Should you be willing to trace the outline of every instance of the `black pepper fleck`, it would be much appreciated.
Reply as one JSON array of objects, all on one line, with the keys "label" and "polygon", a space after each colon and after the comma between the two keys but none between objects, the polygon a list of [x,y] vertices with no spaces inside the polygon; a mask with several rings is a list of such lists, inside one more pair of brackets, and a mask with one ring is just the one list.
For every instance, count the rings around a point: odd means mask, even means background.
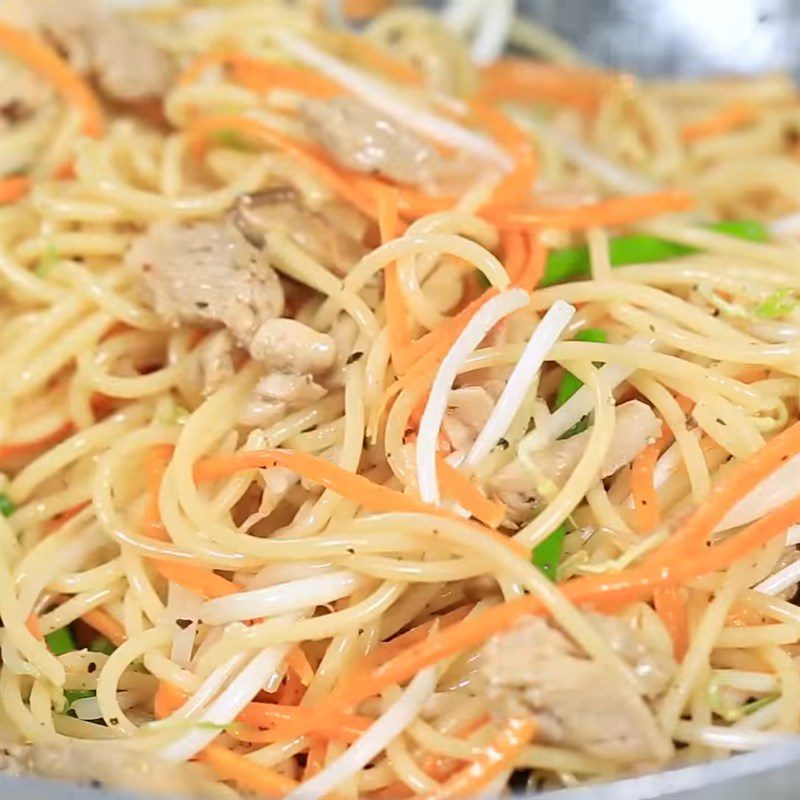
[{"label": "black pepper fleck", "polygon": [[98,789],[102,788],[102,782],[96,779],[92,779],[89,784],[91,788]]},{"label": "black pepper fleck", "polygon": [[114,717],[108,720],[109,725],[115,726],[119,724],[119,722],[118,718]]},{"label": "black pepper fleck", "polygon": [[358,361],[363,357],[364,353],[360,351],[357,351],[352,353],[347,357],[346,361],[346,365],[352,364]]},{"label": "black pepper fleck", "polygon": [[354,548],[348,547],[347,550],[348,553],[354,555],[355,555],[355,551],[356,552]]},{"label": "black pepper fleck", "polygon": [[508,440],[504,438],[500,438],[497,443],[497,446],[503,449],[503,450],[508,449],[509,445],[510,447]]},{"label": "black pepper fleck", "polygon": [[195,304],[198,309],[204,309],[208,308],[209,304],[208,302],[204,301],[196,301]]},{"label": "black pepper fleck", "polygon": [[192,620],[188,619],[176,619],[176,625],[182,629],[186,629],[192,624]]},{"label": "black pepper fleck", "polygon": [[87,666],[87,671],[90,675],[91,674],[95,672],[97,668],[97,666],[96,662],[92,661],[90,661]]},{"label": "black pepper fleck", "polygon": [[720,425],[722,426],[726,426],[727,424],[724,420],[720,418],[716,418],[716,422]]}]

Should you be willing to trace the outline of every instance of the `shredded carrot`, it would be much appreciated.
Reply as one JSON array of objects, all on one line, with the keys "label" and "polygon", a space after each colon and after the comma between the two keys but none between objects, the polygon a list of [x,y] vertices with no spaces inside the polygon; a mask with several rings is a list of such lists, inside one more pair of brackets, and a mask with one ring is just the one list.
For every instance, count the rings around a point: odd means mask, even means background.
[{"label": "shredded carrot", "polygon": [[324,767],[328,749],[328,742],[320,738],[313,738],[310,745],[307,755],[306,763],[303,774],[303,782],[307,781],[319,772]]},{"label": "shredded carrot", "polygon": [[684,126],[682,133],[685,142],[690,143],[706,138],[722,135],[754,122],[758,117],[758,111],[752,103],[745,101],[735,101],[706,117]]},{"label": "shredded carrot", "polygon": [[119,646],[125,642],[127,638],[124,628],[117,620],[101,609],[97,608],[86,612],[81,615],[81,619],[87,624],[103,635],[116,646]]},{"label": "shredded carrot", "polygon": [[531,207],[521,209],[515,206],[487,205],[479,213],[501,228],[527,228],[533,226],[547,227],[568,230],[578,230],[596,226],[612,226],[623,225],[662,214],[686,210],[693,205],[693,198],[682,190],[667,190],[644,195],[636,195],[617,197],[587,205],[572,207]]},{"label": "shredded carrot", "polygon": [[31,634],[37,639],[44,642],[44,636],[40,624],[38,616],[35,613],[31,612],[26,621],[26,626]]},{"label": "shredded carrot", "polygon": [[298,783],[290,778],[253,760],[248,759],[238,753],[216,744],[210,744],[200,753],[199,759],[210,766],[222,779],[234,782],[239,788],[267,798],[282,798],[297,787]]},{"label": "shredded carrot", "polygon": [[446,800],[446,798],[459,798],[476,797],[485,786],[503,770],[512,767],[516,758],[522,750],[532,739],[536,730],[536,721],[531,717],[526,718],[509,718],[493,739],[488,743],[479,756],[435,791],[426,794],[426,800]]},{"label": "shredded carrot", "polygon": [[191,153],[198,158],[203,155],[216,132],[225,131],[234,131],[256,144],[274,147],[290,155],[305,168],[309,170],[333,191],[348,201],[370,218],[376,217],[372,196],[361,191],[358,184],[331,164],[326,154],[319,149],[303,144],[255,119],[234,115],[219,115],[200,118],[188,126],[186,134]]},{"label": "shredded carrot", "polygon": [[632,464],[630,474],[630,488],[634,503],[634,523],[638,532],[642,534],[652,532],[658,525],[660,521],[660,503],[657,491],[654,485],[654,469],[661,451],[658,441],[645,447],[635,458]]},{"label": "shredded carrot", "polygon": [[[397,373],[405,372],[409,364],[404,354],[411,337],[407,310],[400,287],[396,261],[385,267],[385,297],[386,319],[388,328],[392,363]],[[386,243],[396,237],[401,231],[401,223],[398,210],[398,192],[395,188],[382,186],[376,191],[378,223],[382,243]]]},{"label": "shredded carrot", "polygon": [[306,688],[295,671],[289,670],[285,675],[283,680],[278,690],[268,696],[276,703],[280,705],[293,706],[298,706],[305,693]]},{"label": "shredded carrot", "polygon": [[506,510],[504,505],[491,500],[484,495],[458,470],[454,468],[440,456],[437,460],[437,474],[443,494],[450,499],[455,500],[475,517],[488,526],[495,528],[504,520]]},{"label": "shredded carrot", "polygon": [[8,204],[14,202],[23,196],[29,191],[31,184],[30,178],[24,176],[14,176],[6,178],[0,179],[0,205]]},{"label": "shredded carrot", "polygon": [[[419,764],[426,773],[439,782],[446,780],[452,776],[458,768],[460,762],[454,758],[443,757],[430,753]],[[472,734],[488,722],[490,718],[488,714],[482,714],[469,721],[458,730],[456,735],[460,738],[466,738]]]},{"label": "shredded carrot", "polygon": [[30,68],[44,77],[56,90],[68,104],[80,110],[83,118],[82,134],[94,137],[101,135],[104,127],[103,115],[99,101],[87,84],[74,72],[66,61],[40,39],[26,31],[4,23],[0,23],[0,48],[22,61]]},{"label": "shredded carrot", "polygon": [[355,21],[361,21],[369,19],[382,11],[388,5],[388,0],[343,0],[342,7],[343,14],[350,20]]},{"label": "shredded carrot", "polygon": [[482,71],[482,94],[490,101],[518,101],[529,105],[537,102],[568,106],[586,114],[594,114],[608,92],[631,81],[626,76],[593,70],[551,65],[529,59],[515,58],[498,59]]},{"label": "shredded carrot", "polygon": [[[611,574],[578,578],[562,584],[562,591],[566,599],[577,605],[589,605],[598,610],[613,611],[635,601],[647,598],[656,588],[679,584],[716,570],[723,569],[776,536],[782,535],[789,526],[800,520],[800,503],[795,499],[716,546],[708,548],[702,547],[686,552],[667,566],[660,557],[654,565],[647,563]],[[537,596],[526,596],[489,609],[480,615],[465,619],[443,630],[437,630],[423,640],[406,648],[395,656],[376,667],[356,668],[345,683],[339,687],[316,707],[315,724],[327,723],[328,716],[357,705],[395,683],[402,683],[423,669],[444,659],[480,645],[493,635],[511,629],[526,616],[544,613],[547,608]],[[293,726],[290,735],[301,735],[306,730],[299,726]]]},{"label": "shredded carrot", "polygon": [[65,510],[46,522],[44,526],[44,533],[49,534],[56,530],[79,513],[85,508],[89,506],[91,501],[85,501]]},{"label": "shredded carrot", "polygon": [[315,673],[306,655],[301,646],[297,644],[290,650],[286,660],[289,668],[293,670],[305,688],[311,683]]},{"label": "shredded carrot", "polygon": [[161,521],[158,503],[160,488],[165,471],[174,451],[174,445],[164,444],[151,446],[145,453],[144,467],[145,475],[145,484],[148,495],[148,501],[145,513],[144,531],[146,535],[156,539],[165,540],[169,538]]},{"label": "shredded carrot", "polygon": [[541,280],[545,270],[547,259],[547,247],[538,235],[533,232],[529,232],[527,236],[528,242],[528,258],[521,273],[514,282],[516,286],[529,292],[533,291]]},{"label": "shredded carrot", "polygon": [[785,461],[800,451],[800,422],[796,422],[774,437],[763,447],[748,458],[738,462],[735,467],[725,473],[712,489],[710,494],[682,526],[651,558],[679,558],[682,553],[702,547],[716,525],[739,498],[743,497]]},{"label": "shredded carrot", "polygon": [[504,266],[507,273],[512,282],[516,284],[525,269],[527,256],[526,247],[526,237],[522,232],[513,230],[502,231],[501,238]]},{"label": "shredded carrot", "polygon": [[173,684],[162,680],[159,684],[158,688],[154,697],[153,712],[156,719],[162,719],[168,716],[182,706],[188,698],[188,695]]},{"label": "shredded carrot", "polygon": [[208,569],[193,565],[158,559],[152,559],[153,568],[166,579],[182,586],[192,592],[208,599],[227,596],[242,591],[242,587]]},{"label": "shredded carrot", "polygon": [[0,463],[18,458],[32,456],[45,449],[65,439],[73,430],[73,426],[70,423],[66,423],[50,434],[35,440],[20,442],[10,442],[0,443]]},{"label": "shredded carrot", "polygon": [[654,607],[670,635],[673,646],[673,654],[678,662],[682,661],[688,646],[689,633],[688,628],[687,589],[681,586],[667,586],[655,589],[653,596]]}]

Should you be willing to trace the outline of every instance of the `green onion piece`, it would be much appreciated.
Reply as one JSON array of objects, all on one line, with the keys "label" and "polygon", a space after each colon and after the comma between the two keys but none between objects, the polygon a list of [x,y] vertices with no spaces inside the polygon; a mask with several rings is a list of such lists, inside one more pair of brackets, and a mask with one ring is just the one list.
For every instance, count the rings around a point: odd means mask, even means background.
[{"label": "green onion piece", "polygon": [[70,710],[73,704],[76,700],[94,697],[96,693],[94,690],[64,690],[64,696],[67,704],[66,707],[65,712]]},{"label": "green onion piece", "polygon": [[12,515],[16,509],[16,505],[6,494],[0,493],[0,512],[4,517],[8,517]]},{"label": "green onion piece", "polygon": [[557,575],[557,569],[560,562],[563,548],[564,539],[567,532],[567,523],[562,523],[554,532],[533,549],[531,562],[547,577],[555,582]]},{"label": "green onion piece", "polygon": [[250,149],[247,140],[243,137],[241,133],[233,129],[222,128],[212,131],[209,135],[210,139],[216,144],[221,146],[239,150],[246,150]]},{"label": "green onion piece", "polygon": [[[609,239],[609,254],[612,267],[616,267],[639,263],[648,263],[666,260],[698,252],[696,248],[649,235],[633,234]],[[553,251],[549,254],[544,275],[539,285],[543,287],[590,275],[590,258],[588,245],[583,245]],[[737,220],[714,223],[708,226],[710,230],[745,240],[759,242],[767,241],[769,237],[766,229],[761,223],[750,220]]]},{"label": "green onion piece", "polygon": [[[581,381],[571,373],[565,372],[560,385],[555,401],[554,408],[557,409],[569,400],[578,390],[583,385]],[[588,328],[580,331],[575,335],[575,340],[584,342],[607,343],[607,335],[605,330],[597,328]]]},{"label": "green onion piece", "polygon": [[[569,371],[564,373],[554,404],[554,409],[558,408],[568,401],[582,386],[582,381]],[[575,339],[579,341],[602,343],[607,342],[607,334],[603,329],[595,328],[587,328],[577,333]],[[588,418],[583,418],[561,436],[560,439],[567,439],[587,429],[588,425]]]},{"label": "green onion piece", "polygon": [[758,317],[764,319],[770,319],[784,316],[792,311],[800,304],[797,291],[790,288],[775,291],[770,295],[761,303],[755,309],[754,314]]},{"label": "green onion piece", "polygon": [[115,651],[116,647],[104,636],[99,636],[93,639],[88,648],[90,651],[95,652],[103,653],[107,655],[111,655]]},{"label": "green onion piece", "polygon": [[45,640],[49,649],[54,655],[58,656],[76,650],[77,646],[69,626],[65,626],[50,633],[45,636]]},{"label": "green onion piece", "polygon": [[35,268],[36,275],[45,276],[53,266],[61,260],[61,256],[57,248],[52,244],[48,244],[45,249]]}]

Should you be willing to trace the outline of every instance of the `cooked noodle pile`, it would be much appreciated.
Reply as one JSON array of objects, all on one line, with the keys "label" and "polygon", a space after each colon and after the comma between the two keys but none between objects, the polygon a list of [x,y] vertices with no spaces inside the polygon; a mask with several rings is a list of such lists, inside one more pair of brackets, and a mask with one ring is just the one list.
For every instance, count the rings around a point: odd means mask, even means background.
[{"label": "cooked noodle pile", "polygon": [[112,17],[109,4],[7,1],[0,32],[2,378],[0,448],[3,768],[185,797],[375,798],[493,796],[599,780],[756,749],[800,731],[799,613],[792,600],[800,580],[800,312],[800,119],[797,91],[786,76],[665,83],[592,69],[552,35],[514,17],[514,2],[450,2],[443,15],[392,2],[184,2]]}]

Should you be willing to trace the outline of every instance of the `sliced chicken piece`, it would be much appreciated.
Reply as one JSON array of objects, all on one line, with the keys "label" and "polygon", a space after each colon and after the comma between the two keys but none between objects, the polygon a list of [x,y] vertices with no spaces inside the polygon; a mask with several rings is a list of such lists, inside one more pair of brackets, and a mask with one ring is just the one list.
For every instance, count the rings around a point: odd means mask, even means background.
[{"label": "sliced chicken piece", "polygon": [[236,344],[228,329],[223,329],[208,336],[199,346],[200,350],[199,359],[203,395],[207,396],[215,392],[235,375],[235,360]]},{"label": "sliced chicken piece", "polygon": [[274,318],[266,321],[259,326],[250,344],[250,350],[254,358],[265,363],[268,367],[296,375],[308,373],[318,375],[327,371],[333,366],[336,356],[336,347],[333,339],[326,334],[321,333],[294,319],[282,318]]},{"label": "sliced chicken piece", "polygon": [[298,375],[281,372],[272,372],[260,380],[256,386],[256,391],[259,396],[266,399],[283,403],[287,406],[302,406],[320,399],[326,395],[326,390],[314,382],[313,377],[309,374]]},{"label": "sliced chicken piece", "polygon": [[231,797],[230,793],[222,789],[217,789],[203,768],[196,764],[179,764],[163,761],[154,756],[118,745],[114,748],[113,758],[104,744],[63,739],[37,744],[7,745],[0,749],[0,771],[15,775],[33,774],[41,777],[126,792],[135,787],[137,792],[165,797],[180,797],[189,800],[211,800],[215,798]]},{"label": "sliced chicken piece", "polygon": [[484,646],[481,673],[486,685],[490,708],[502,717],[534,714],[538,722],[537,738],[541,741],[577,749],[598,757],[629,764],[657,764],[666,761],[672,753],[671,743],[659,728],[652,714],[637,690],[598,662],[585,658],[567,637],[540,618],[530,618],[511,631],[496,636]]},{"label": "sliced chicken piece", "polygon": [[321,264],[340,276],[344,276],[368,251],[362,242],[367,226],[366,220],[357,212],[336,201],[330,201],[321,205],[316,211],[306,208],[299,193],[290,187],[281,187],[242,196],[237,203],[232,216],[235,223],[249,240],[256,246],[262,247],[269,232],[279,232],[288,237]]},{"label": "sliced chicken piece", "polygon": [[310,100],[303,103],[301,110],[309,135],[329,152],[338,163],[349,169],[364,173],[377,174],[398,182],[428,185],[435,184],[445,169],[445,163],[434,147],[392,120],[385,117],[358,99],[349,95],[325,100]]},{"label": "sliced chicken piece", "polygon": [[448,408],[443,421],[443,431],[454,450],[468,450],[474,442],[478,434],[486,423],[494,405],[495,401],[491,394],[481,386],[466,386],[450,391],[448,398]]},{"label": "sliced chicken piece", "polygon": [[[565,482],[578,463],[585,449],[590,433],[589,429],[564,440],[560,440],[524,459],[518,457],[492,477],[489,484],[503,502],[512,507],[532,507],[537,503],[552,496]],[[610,446],[602,465],[598,479],[608,477],[631,462],[646,446],[660,435],[661,423],[648,405],[636,399],[618,406],[615,429]]]},{"label": "sliced chicken piece", "polygon": [[186,224],[167,222],[155,225],[144,235],[135,241],[126,258],[127,264],[139,271],[155,310],[172,324],[185,323],[210,327],[226,327],[240,345],[248,348],[262,323],[279,315],[284,305],[283,289],[276,273],[269,264],[265,250],[255,247],[231,224],[209,222]]},{"label": "sliced chicken piece", "polygon": [[127,102],[163,96],[170,87],[175,68],[168,54],[151,43],[133,23],[110,12],[106,6],[84,0],[37,0],[35,6],[40,29],[66,55],[74,69],[82,74],[93,76],[101,90],[115,100]]}]

